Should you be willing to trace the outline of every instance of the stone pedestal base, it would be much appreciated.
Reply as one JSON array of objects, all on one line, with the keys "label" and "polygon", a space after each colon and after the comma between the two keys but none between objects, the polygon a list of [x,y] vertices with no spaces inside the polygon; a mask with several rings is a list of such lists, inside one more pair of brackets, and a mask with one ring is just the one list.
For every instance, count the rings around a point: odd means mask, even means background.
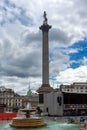
[{"label": "stone pedestal base", "polygon": [[53,88],[48,84],[42,84],[42,86],[36,91],[39,93],[49,93],[53,91]]}]

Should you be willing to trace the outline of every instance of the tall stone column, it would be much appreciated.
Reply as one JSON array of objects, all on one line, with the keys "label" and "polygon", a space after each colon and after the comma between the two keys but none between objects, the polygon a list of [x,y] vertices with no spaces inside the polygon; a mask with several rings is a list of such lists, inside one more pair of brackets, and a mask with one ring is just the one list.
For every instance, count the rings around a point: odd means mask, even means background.
[{"label": "tall stone column", "polygon": [[49,48],[48,37],[49,29],[52,27],[46,23],[44,23],[40,28],[42,31],[43,36],[42,39],[43,44],[42,49],[42,85],[43,87],[48,86],[49,86]]},{"label": "tall stone column", "polygon": [[42,30],[42,86],[37,90],[39,94],[40,93],[47,93],[52,91],[53,89],[54,88],[50,87],[49,82],[49,38],[48,33],[49,35],[49,29],[51,29],[51,27],[52,26],[48,25],[47,20],[46,13],[44,10],[44,16],[43,14],[44,18],[43,25],[40,26],[40,30]]}]

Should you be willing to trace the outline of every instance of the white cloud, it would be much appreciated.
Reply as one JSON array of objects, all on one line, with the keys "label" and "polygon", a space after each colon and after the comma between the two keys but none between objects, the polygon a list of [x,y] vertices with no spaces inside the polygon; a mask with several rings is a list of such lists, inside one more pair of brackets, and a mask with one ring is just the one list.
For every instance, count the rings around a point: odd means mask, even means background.
[{"label": "white cloud", "polygon": [[87,77],[87,73],[86,72],[87,66],[83,66],[79,67],[75,69],[70,68],[65,70],[66,71],[61,71],[57,77],[56,78],[59,83],[64,84],[72,84],[74,82],[87,82],[87,78],[85,77]]},{"label": "white cloud", "polygon": [[[26,80],[30,77],[32,78],[33,76],[33,80],[35,80],[37,79],[37,85],[40,81],[41,82],[41,74],[41,49],[38,48],[38,44],[37,41],[35,46],[35,41],[32,36],[33,34],[33,30],[31,31],[26,27],[20,24],[18,23],[20,22],[15,22],[17,23],[7,24],[1,27],[0,37],[1,35],[0,46],[0,62],[1,60],[0,67],[0,75],[1,79],[0,83],[3,84],[4,84],[5,81],[5,86],[8,87],[14,88],[14,90],[19,92],[20,93],[21,93],[23,88],[25,88],[25,92],[27,87],[26,85],[26,81],[28,84],[28,80]],[[21,80],[24,80],[25,82],[25,84],[21,83]],[[37,37],[35,36],[38,42],[38,36],[36,33]],[[11,81],[15,81],[15,75],[16,77],[16,83]],[[41,87],[38,85],[34,87],[36,88],[37,87]],[[25,34],[27,30],[27,34],[25,35]],[[8,78],[9,76],[10,78],[10,79]],[[6,77],[7,74],[7,79]],[[33,43],[32,41],[33,39]],[[40,79],[38,80],[38,78]],[[34,84],[32,85],[34,86]],[[27,35],[27,38],[26,36]],[[17,89],[18,88],[20,89]]]},{"label": "white cloud", "polygon": [[83,65],[87,65],[87,57],[83,57],[82,62]]},{"label": "white cloud", "polygon": [[64,49],[61,49],[61,51],[67,54],[72,54],[77,53],[83,49],[81,48],[68,48]]},{"label": "white cloud", "polygon": [[[0,0],[0,22],[2,26],[0,26],[0,62],[0,83],[4,85],[4,81],[7,87],[11,87],[13,88],[20,93],[23,91],[26,91],[28,84],[29,80],[28,82],[29,76],[32,80],[32,82],[35,81],[35,84],[32,83],[32,87],[38,88],[41,84],[41,60],[42,52],[41,54],[42,46],[42,41],[41,37],[42,33],[39,29],[39,27],[43,22],[43,13],[45,9],[47,13],[48,23],[53,26],[49,33],[49,38],[50,52],[52,55],[50,61],[50,76],[57,76],[58,74],[57,80],[62,83],[71,83],[76,80],[77,81],[86,81],[86,66],[82,66],[77,69],[66,69],[71,66],[70,65],[71,62],[76,62],[74,61],[70,61],[69,54],[73,53],[77,53],[81,48],[72,49],[72,48],[68,50],[67,47],[68,47],[76,42],[77,42],[84,39],[87,35],[87,16],[86,9],[87,1],[85,0],[81,1],[77,0],[43,0],[45,1],[40,0],[36,1],[37,0],[26,1],[28,0],[8,0],[8,2]],[[85,56],[82,60],[83,65],[87,65],[87,60]],[[17,82],[15,84],[15,78]],[[67,55],[64,54],[66,53]]]}]

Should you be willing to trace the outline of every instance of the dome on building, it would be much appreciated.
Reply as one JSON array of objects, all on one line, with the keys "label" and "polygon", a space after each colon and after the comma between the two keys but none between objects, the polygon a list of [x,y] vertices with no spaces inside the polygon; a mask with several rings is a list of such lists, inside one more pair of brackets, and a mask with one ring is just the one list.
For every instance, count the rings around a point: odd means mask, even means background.
[{"label": "dome on building", "polygon": [[32,92],[30,88],[27,92],[27,95],[32,95]]},{"label": "dome on building", "polygon": [[30,81],[29,83],[29,87],[27,93],[28,96],[33,94],[33,93],[30,87]]}]

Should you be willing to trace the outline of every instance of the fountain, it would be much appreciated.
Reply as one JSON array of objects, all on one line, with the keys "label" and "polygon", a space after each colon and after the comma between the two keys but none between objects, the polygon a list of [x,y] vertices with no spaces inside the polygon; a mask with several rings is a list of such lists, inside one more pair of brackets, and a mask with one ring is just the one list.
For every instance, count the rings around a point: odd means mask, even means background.
[{"label": "fountain", "polygon": [[[47,124],[43,121],[45,120],[41,117],[38,117],[31,113],[33,112],[37,111],[36,110],[32,108],[30,103],[28,103],[26,107],[27,108],[22,109],[21,108],[19,113],[21,114],[17,114],[21,116],[17,116],[16,118],[13,118],[10,124],[10,126],[18,128],[35,128],[44,126]],[[20,113],[21,112],[23,113]]]}]

